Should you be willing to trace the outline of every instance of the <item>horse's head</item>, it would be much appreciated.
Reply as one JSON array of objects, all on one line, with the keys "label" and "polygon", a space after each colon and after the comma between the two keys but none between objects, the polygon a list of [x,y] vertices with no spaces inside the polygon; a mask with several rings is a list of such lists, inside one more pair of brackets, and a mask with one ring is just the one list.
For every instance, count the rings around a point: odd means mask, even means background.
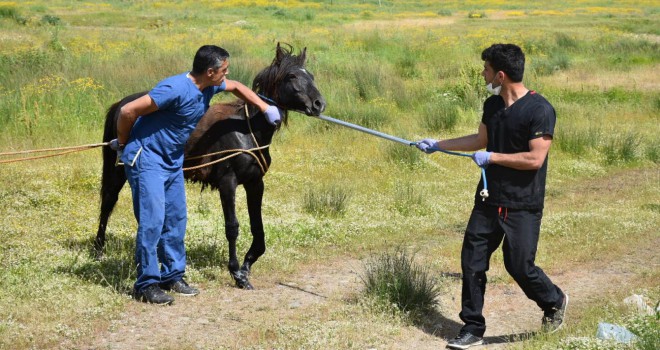
[{"label": "horse's head", "polygon": [[289,44],[285,49],[278,44],[276,50],[276,55],[271,65],[260,72],[255,78],[253,82],[253,90],[265,97],[274,101],[281,109],[296,111],[312,116],[317,116],[321,114],[325,108],[325,101],[315,84],[313,75],[305,69],[306,53],[306,48],[298,55],[292,55],[292,48]]}]

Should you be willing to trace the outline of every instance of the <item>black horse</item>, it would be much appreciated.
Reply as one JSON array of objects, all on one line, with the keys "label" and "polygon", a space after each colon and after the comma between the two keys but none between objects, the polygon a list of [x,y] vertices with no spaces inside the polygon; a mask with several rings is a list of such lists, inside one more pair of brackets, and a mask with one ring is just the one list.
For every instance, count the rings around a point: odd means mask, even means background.
[{"label": "black horse", "polygon": [[[193,131],[185,147],[184,175],[186,179],[219,190],[225,224],[225,233],[229,243],[229,259],[228,268],[238,287],[248,289],[253,288],[248,279],[250,268],[265,251],[265,243],[261,209],[264,189],[263,178],[271,162],[268,146],[275,132],[281,125],[272,126],[258,109],[239,99],[233,102],[212,105]],[[289,110],[317,116],[325,109],[325,101],[315,85],[313,75],[305,69],[306,48],[298,55],[293,55],[291,46],[283,47],[278,43],[274,60],[256,76],[253,82],[253,90],[286,111],[282,121],[286,125]],[[99,259],[103,255],[106,236],[106,225],[126,179],[123,167],[115,166],[116,152],[105,146],[103,150],[103,172],[102,176],[100,221],[95,242],[95,248]],[[243,185],[246,192],[248,210],[253,240],[240,268],[236,253],[236,242],[239,232],[239,224],[235,211],[235,193],[238,185]],[[115,138],[118,113],[123,105],[147,93],[143,92],[126,97],[113,105],[107,111],[103,140],[107,142]]]}]

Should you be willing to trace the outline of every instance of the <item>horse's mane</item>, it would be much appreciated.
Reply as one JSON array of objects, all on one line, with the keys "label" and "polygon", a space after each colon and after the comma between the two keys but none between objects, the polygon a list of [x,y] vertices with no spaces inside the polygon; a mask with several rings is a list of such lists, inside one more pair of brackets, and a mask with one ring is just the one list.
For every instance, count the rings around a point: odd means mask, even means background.
[{"label": "horse's mane", "polygon": [[[292,46],[286,43],[284,48],[278,44],[276,54],[270,66],[263,69],[253,80],[253,91],[277,102],[278,100],[277,91],[277,87],[281,81],[285,78],[288,73],[296,69],[305,69],[306,56],[305,51],[298,55],[294,55]],[[286,114],[283,121],[286,125]]]}]

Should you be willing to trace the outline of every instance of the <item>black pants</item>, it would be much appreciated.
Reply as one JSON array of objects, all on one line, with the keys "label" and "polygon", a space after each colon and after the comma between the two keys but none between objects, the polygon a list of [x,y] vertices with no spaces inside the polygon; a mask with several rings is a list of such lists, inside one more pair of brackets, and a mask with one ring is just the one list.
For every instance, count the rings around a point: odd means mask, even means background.
[{"label": "black pants", "polygon": [[489,262],[492,253],[504,242],[502,247],[505,267],[507,271],[522,289],[527,297],[534,301],[544,311],[556,307],[560,307],[563,300],[563,292],[553,284],[544,272],[534,264],[539,238],[542,210],[525,210],[500,208],[477,203],[472,212],[464,237],[461,259],[463,277],[462,296],[462,310],[459,316],[465,324],[462,330],[482,337],[486,329],[485,319],[482,314]]}]

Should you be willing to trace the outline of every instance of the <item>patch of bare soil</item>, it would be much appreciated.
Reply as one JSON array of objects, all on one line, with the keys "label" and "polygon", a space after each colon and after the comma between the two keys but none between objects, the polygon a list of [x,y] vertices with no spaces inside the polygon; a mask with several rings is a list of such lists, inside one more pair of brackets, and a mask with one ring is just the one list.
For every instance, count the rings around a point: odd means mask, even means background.
[{"label": "patch of bare soil", "polygon": [[605,91],[616,87],[631,90],[637,90],[656,91],[660,89],[660,84],[653,72],[657,72],[660,67],[659,63],[648,67],[635,68],[625,71],[621,71],[604,74],[594,74],[590,72],[579,70],[560,71],[553,75],[544,79],[552,85],[560,86],[568,84],[572,86],[580,86],[598,91]]},{"label": "patch of bare soil", "polygon": [[[244,340],[255,346],[263,323],[282,322],[300,317],[312,306],[343,303],[361,288],[359,273],[363,265],[361,261],[340,259],[320,266],[314,266],[283,281],[266,277],[252,278],[257,290],[245,291],[226,285],[214,288],[204,288],[199,296],[190,298],[178,297],[174,305],[164,307],[131,302],[120,320],[114,322],[109,329],[99,333],[86,344],[62,344],[67,348],[71,346],[86,349],[152,349],[175,348],[212,349],[224,348],[239,349],[245,346]],[[570,323],[571,310],[593,301],[632,280],[635,276],[631,271],[641,263],[653,263],[660,269],[660,250],[650,248],[660,245],[660,239],[633,255],[606,266],[590,266],[586,268],[552,272],[550,278],[570,295],[568,318]],[[485,336],[490,348],[506,348],[508,344],[539,330],[542,314],[534,303],[527,298],[515,284],[488,284],[484,314],[489,326]],[[410,327],[388,349],[436,349],[444,347],[447,339],[454,336],[460,326],[460,279],[451,281],[449,290],[441,299],[442,315],[447,318],[433,330]],[[237,336],[254,334],[251,340]]]},{"label": "patch of bare soil", "polygon": [[408,18],[393,20],[372,20],[352,22],[343,26],[346,28],[357,30],[371,30],[399,28],[411,28],[415,27],[428,28],[432,28],[450,25],[455,23],[456,19],[452,17],[442,17],[438,18]]}]

